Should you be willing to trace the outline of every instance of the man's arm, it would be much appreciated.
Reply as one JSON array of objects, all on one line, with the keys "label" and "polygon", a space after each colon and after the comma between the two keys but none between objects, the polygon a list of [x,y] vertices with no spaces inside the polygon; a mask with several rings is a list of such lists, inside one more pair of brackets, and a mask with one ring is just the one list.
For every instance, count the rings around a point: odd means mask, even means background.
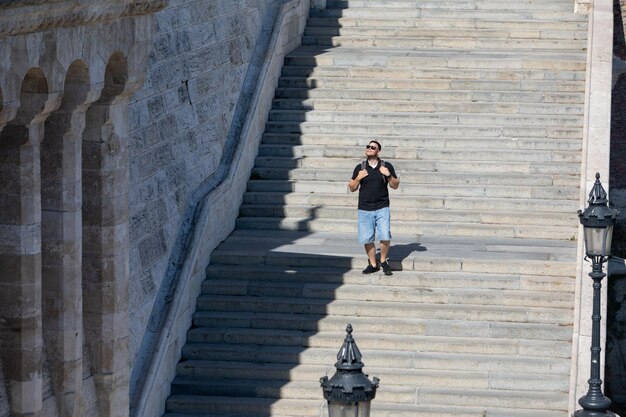
[{"label": "man's arm", "polygon": [[399,187],[400,181],[397,177],[395,171],[391,165],[389,169],[387,166],[381,166],[380,171],[387,179],[389,185],[392,189],[396,189]]},{"label": "man's arm", "polygon": [[360,183],[361,180],[367,176],[368,176],[368,173],[366,169],[362,170],[360,170],[355,178],[351,180],[348,184],[348,187],[352,193],[358,190]]},{"label": "man's arm", "polygon": [[393,189],[397,189],[399,186],[400,182],[399,178],[392,176],[388,178],[388,180],[389,186]]}]

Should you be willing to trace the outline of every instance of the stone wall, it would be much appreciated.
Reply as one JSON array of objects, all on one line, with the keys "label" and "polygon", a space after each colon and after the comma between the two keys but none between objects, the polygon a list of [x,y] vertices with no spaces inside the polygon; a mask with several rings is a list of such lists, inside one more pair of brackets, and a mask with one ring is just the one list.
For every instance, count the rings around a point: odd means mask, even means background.
[{"label": "stone wall", "polygon": [[263,132],[286,53],[299,46],[309,9],[309,0],[214,1],[172,2],[157,16],[158,30],[144,89],[135,96],[131,105],[130,216],[130,260],[131,356],[134,368],[131,380],[131,416],[150,417],[161,415],[204,276],[213,249],[232,231]]},{"label": "stone wall", "polygon": [[[614,401],[612,410],[622,415],[626,415],[626,371],[626,276],[623,268],[611,268],[617,273],[611,273],[607,281],[608,294],[607,311],[607,335],[606,354],[605,393]],[[626,76],[622,75],[615,84],[612,95],[611,134],[610,189],[609,193],[611,202],[621,209],[619,222],[614,233],[612,253],[621,258],[626,258],[626,185]],[[616,57],[626,60],[626,44],[624,24],[626,20],[626,0],[614,0],[614,35],[613,52]]]},{"label": "stone wall", "polygon": [[129,413],[128,394],[130,371],[128,352],[128,99],[143,83],[155,21],[150,13],[164,7],[160,0],[139,1],[81,2],[58,0],[38,7],[30,2],[0,2],[0,137],[0,359],[2,366],[0,377],[0,416],[9,408],[11,416],[124,417]]},{"label": "stone wall", "polygon": [[[621,209],[620,218],[620,223],[617,228],[615,237],[614,254],[623,258],[626,257],[626,214],[626,110],[626,75],[622,75],[615,84],[612,95],[611,134],[611,162],[609,183],[610,187],[609,193],[611,202]],[[614,0],[614,37],[613,52],[616,57],[626,60],[626,45],[624,23],[626,16],[626,0]]]},{"label": "stone wall", "polygon": [[130,279],[129,288],[131,328],[130,353],[132,358],[136,355],[160,284],[167,268],[168,259],[181,224],[183,213],[190,195],[208,175],[216,169],[254,46],[260,33],[260,26],[270,0],[247,0],[243,1],[221,0],[171,0],[167,7],[156,15],[157,29],[144,86],[134,97],[130,105],[129,121],[130,125]]}]

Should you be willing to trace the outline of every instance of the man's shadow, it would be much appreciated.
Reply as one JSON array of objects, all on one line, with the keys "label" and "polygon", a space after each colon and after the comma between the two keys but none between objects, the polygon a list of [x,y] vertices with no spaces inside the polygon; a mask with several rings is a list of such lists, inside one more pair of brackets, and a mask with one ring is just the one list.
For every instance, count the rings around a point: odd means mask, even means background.
[{"label": "man's shadow", "polygon": [[393,271],[402,271],[403,269],[402,262],[414,253],[427,251],[428,249],[420,244],[416,242],[417,243],[399,244],[392,244],[390,248],[390,252],[391,256],[389,258],[391,266]]}]

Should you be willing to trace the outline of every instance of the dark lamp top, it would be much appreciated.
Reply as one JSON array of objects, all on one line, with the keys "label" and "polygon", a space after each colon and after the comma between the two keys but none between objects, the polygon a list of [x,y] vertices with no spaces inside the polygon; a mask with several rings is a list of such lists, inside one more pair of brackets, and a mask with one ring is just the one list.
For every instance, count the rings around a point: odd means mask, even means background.
[{"label": "dark lamp top", "polygon": [[360,370],[364,367],[364,365],[361,360],[362,356],[360,351],[356,344],[352,335],[353,329],[350,323],[346,329],[347,334],[341,347],[337,355],[337,361],[335,365],[336,369],[341,371]]},{"label": "dark lamp top", "polygon": [[319,380],[323,390],[324,398],[330,402],[349,403],[357,403],[374,399],[379,382],[378,378],[374,377],[372,382],[362,371],[364,365],[361,359],[361,354],[352,336],[353,327],[349,324],[346,329],[347,334],[343,343],[337,355],[337,361],[335,364],[337,371],[333,377],[329,379],[326,375]]},{"label": "dark lamp top", "polygon": [[615,224],[617,217],[618,211],[608,207],[608,203],[607,194],[600,181],[600,174],[596,172],[596,181],[589,195],[588,206],[584,211],[580,210],[578,212],[580,222],[584,227],[601,228],[606,228]]}]

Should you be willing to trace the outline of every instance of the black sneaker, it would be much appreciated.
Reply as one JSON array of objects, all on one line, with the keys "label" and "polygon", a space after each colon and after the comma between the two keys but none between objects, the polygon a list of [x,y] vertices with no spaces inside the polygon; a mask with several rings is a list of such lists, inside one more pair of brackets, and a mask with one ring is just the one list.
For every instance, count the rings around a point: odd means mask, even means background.
[{"label": "black sneaker", "polygon": [[370,274],[376,272],[380,270],[380,268],[378,265],[375,267],[368,263],[368,266],[361,272],[364,274]]},{"label": "black sneaker", "polygon": [[386,261],[382,261],[381,264],[383,271],[386,276],[390,276],[393,275],[391,268],[388,262],[388,260],[384,260]]}]

